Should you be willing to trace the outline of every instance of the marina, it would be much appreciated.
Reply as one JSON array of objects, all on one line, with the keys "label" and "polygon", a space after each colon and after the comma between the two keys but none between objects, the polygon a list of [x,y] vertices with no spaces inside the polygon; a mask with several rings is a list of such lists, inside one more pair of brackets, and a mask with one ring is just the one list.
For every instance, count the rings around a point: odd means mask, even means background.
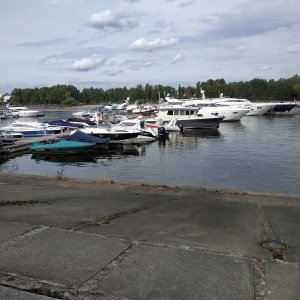
[{"label": "marina", "polygon": [[[168,139],[137,145],[129,145],[120,149],[98,152],[91,156],[51,158],[47,159],[35,158],[28,149],[34,140],[47,140],[50,136],[26,139],[26,145],[17,143],[11,146],[11,151],[0,165],[0,172],[5,173],[53,176],[62,171],[65,177],[94,180],[108,178],[115,181],[126,182],[137,182],[147,184],[163,184],[174,186],[201,187],[211,189],[246,191],[300,195],[299,179],[300,155],[298,150],[300,146],[299,131],[300,122],[299,107],[293,109],[294,113],[265,115],[261,116],[246,116],[237,122],[221,122],[219,128],[211,129],[188,130],[183,132],[175,131],[170,131]],[[39,117],[37,121],[48,122],[58,119],[66,119],[81,108],[70,108],[66,109],[51,109],[43,110],[45,117]],[[1,125],[6,127],[8,120],[1,120]],[[20,155],[15,152],[17,147],[22,151]]]}]

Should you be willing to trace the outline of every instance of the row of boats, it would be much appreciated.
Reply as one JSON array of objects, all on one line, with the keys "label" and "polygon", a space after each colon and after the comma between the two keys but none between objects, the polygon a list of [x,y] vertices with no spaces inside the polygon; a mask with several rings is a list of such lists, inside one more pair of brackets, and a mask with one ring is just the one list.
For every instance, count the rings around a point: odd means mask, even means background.
[{"label": "row of boats", "polygon": [[222,97],[214,100],[196,99],[181,100],[166,96],[166,102],[158,107],[150,106],[128,110],[128,100],[122,109],[105,106],[98,106],[89,111],[77,112],[70,118],[66,120],[55,120],[47,123],[14,121],[8,126],[0,127],[0,138],[3,143],[26,137],[31,137],[63,133],[68,133],[64,139],[52,140],[45,145],[35,141],[30,150],[36,154],[70,154],[81,153],[113,144],[137,144],[150,142],[160,139],[167,139],[169,131],[181,131],[193,129],[217,129],[222,121],[238,121],[245,116],[263,115],[272,111],[289,111],[298,104],[294,102],[284,103],[254,103],[244,99]]}]

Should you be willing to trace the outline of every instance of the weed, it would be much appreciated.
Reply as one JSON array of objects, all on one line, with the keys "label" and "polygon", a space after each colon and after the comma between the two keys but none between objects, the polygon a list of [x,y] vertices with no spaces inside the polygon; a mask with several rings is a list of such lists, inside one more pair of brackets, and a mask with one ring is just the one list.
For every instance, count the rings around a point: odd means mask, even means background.
[{"label": "weed", "polygon": [[64,168],[60,169],[62,170],[57,170],[57,172],[55,178],[56,180],[60,180],[64,181],[68,179],[67,178],[64,174]]}]

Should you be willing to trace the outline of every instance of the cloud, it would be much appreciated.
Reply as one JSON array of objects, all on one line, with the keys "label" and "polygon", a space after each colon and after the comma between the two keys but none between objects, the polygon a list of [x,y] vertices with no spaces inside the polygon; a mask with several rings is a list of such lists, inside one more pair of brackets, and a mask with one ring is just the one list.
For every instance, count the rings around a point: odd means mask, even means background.
[{"label": "cloud", "polygon": [[95,69],[104,64],[107,60],[107,59],[102,56],[93,54],[94,55],[80,59],[76,61],[72,64],[72,69],[79,72],[86,72]]},{"label": "cloud", "polygon": [[110,76],[114,76],[119,75],[123,73],[124,73],[124,71],[119,69],[115,70],[106,70],[102,73],[105,75]]},{"label": "cloud", "polygon": [[203,30],[199,32],[198,40],[206,41],[210,41],[239,38],[245,38],[263,35],[272,32],[276,32],[279,30],[290,29],[298,23],[298,11],[299,6],[296,2],[285,5],[283,1],[279,0],[280,1],[266,1],[260,2],[254,1],[248,2],[244,2],[230,9],[220,13],[207,14],[198,18],[198,22]]},{"label": "cloud", "polygon": [[194,4],[196,2],[194,1],[189,1],[185,2],[181,2],[179,5],[179,7],[187,7]]},{"label": "cloud", "polygon": [[239,48],[238,46],[236,50],[239,52],[243,52],[245,50],[245,46],[239,46]]},{"label": "cloud", "polygon": [[107,10],[91,15],[88,21],[87,25],[96,29],[112,29],[125,30],[123,31],[129,30],[135,28],[138,24],[139,17],[140,13],[135,12],[128,10],[124,8],[117,8],[112,10]]},{"label": "cloud", "polygon": [[174,58],[172,59],[171,63],[174,64],[182,60],[183,60],[183,58],[182,54],[176,54]]},{"label": "cloud", "polygon": [[267,66],[263,66],[257,69],[259,71],[269,70],[272,68]]},{"label": "cloud", "polygon": [[31,42],[27,42],[16,44],[14,45],[17,47],[23,47],[38,48],[51,46],[60,45],[65,43],[70,39],[64,38],[60,38],[58,39],[44,40]]},{"label": "cloud", "polygon": [[178,43],[178,39],[174,38],[166,39],[155,39],[151,41],[149,41],[143,38],[139,38],[139,39],[130,44],[128,48],[132,50],[139,50],[150,51],[168,47],[171,46],[172,46]]},{"label": "cloud", "polygon": [[46,56],[40,59],[40,63],[45,63],[45,62],[53,59],[58,60],[60,59],[58,55],[50,55]]},{"label": "cloud", "polygon": [[295,43],[287,47],[286,52],[293,53],[299,52],[300,50],[300,43]]},{"label": "cloud", "polygon": [[155,61],[140,59],[142,58],[132,58],[125,60],[122,64],[124,67],[125,65],[127,66],[132,70],[139,70],[143,68],[147,68],[152,66],[156,64]]}]

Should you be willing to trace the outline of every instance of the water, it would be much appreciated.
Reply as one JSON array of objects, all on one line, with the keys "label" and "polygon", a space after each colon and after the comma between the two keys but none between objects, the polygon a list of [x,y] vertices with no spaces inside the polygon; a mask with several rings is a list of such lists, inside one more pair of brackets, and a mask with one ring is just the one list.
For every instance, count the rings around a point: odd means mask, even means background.
[{"label": "water", "polygon": [[[142,146],[109,152],[93,157],[84,157],[76,160],[70,159],[65,161],[34,159],[31,154],[26,154],[4,161],[0,167],[0,172],[7,173],[52,176],[62,174],[67,177],[86,179],[106,179],[124,182],[132,182],[178,186],[200,187],[227,190],[281,193],[285,194],[300,195],[300,150],[300,115],[272,115],[267,116],[246,116],[239,122],[230,123],[222,122],[218,130],[200,130],[181,133],[174,132],[170,134],[169,140],[164,142],[160,141]],[[65,110],[45,110],[46,116],[38,119],[44,121],[70,117],[73,110],[67,109]]]}]

